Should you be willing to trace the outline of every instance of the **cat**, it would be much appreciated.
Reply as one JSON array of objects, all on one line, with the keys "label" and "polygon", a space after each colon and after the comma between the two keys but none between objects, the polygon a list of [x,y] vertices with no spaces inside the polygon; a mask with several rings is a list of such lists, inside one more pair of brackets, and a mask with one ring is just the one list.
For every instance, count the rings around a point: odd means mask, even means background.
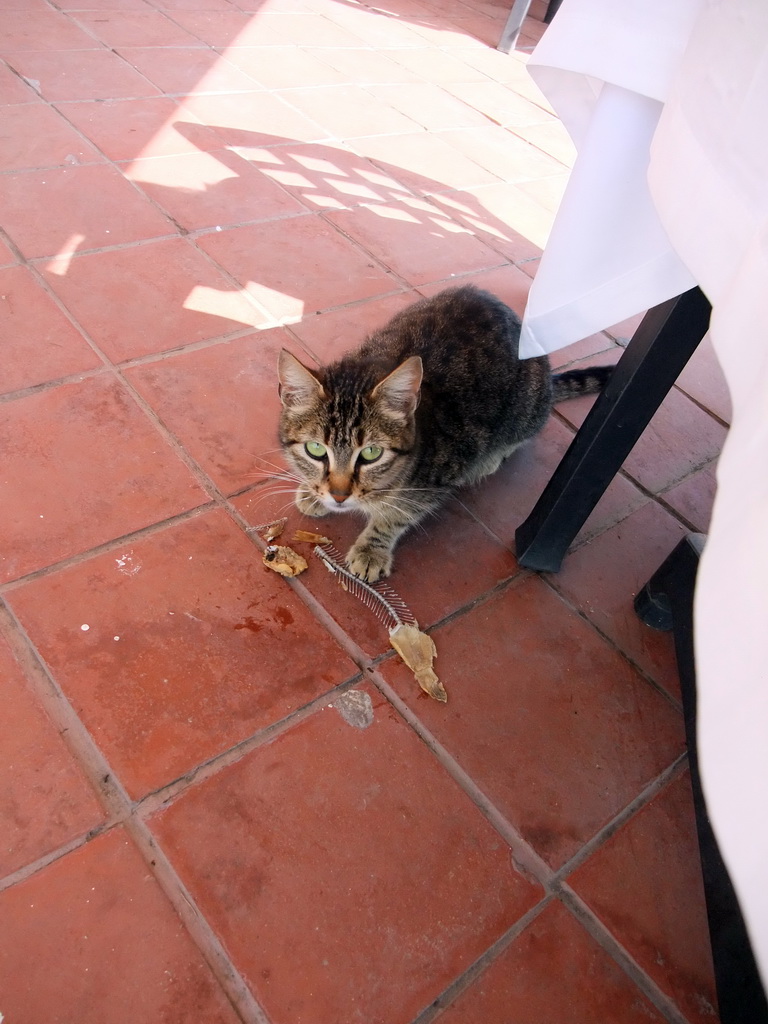
[{"label": "cat", "polygon": [[454,490],[492,474],[515,449],[542,429],[555,402],[602,389],[613,367],[593,367],[552,375],[547,356],[520,360],[517,354],[521,323],[516,314],[497,297],[470,285],[447,289],[407,307],[366,339],[360,348],[319,369],[309,369],[284,348],[279,357],[278,374],[281,403],[279,437],[286,459],[301,480],[294,500],[300,512],[311,517],[350,511],[363,513],[369,520],[346,556],[350,571],[371,583],[390,574],[396,542],[408,528],[439,507]]}]

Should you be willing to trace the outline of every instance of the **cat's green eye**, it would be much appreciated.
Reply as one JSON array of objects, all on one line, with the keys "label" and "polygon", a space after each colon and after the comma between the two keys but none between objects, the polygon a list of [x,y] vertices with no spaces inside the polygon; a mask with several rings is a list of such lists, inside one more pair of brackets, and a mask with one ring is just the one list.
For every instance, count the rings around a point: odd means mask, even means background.
[{"label": "cat's green eye", "polygon": [[359,456],[366,462],[373,462],[380,458],[384,450],[380,446],[374,445],[369,445],[362,449]]},{"label": "cat's green eye", "polygon": [[312,458],[321,459],[325,457],[327,450],[323,444],[315,441],[310,441],[304,444],[305,450]]}]

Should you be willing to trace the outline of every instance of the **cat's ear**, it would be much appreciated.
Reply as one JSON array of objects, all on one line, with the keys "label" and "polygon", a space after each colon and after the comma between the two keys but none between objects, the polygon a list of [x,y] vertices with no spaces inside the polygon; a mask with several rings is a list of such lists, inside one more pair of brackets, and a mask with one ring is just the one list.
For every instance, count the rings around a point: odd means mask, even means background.
[{"label": "cat's ear", "polygon": [[283,348],[280,353],[278,364],[279,394],[284,407],[293,411],[300,411],[311,408],[326,395],[322,385],[315,375],[287,350]]},{"label": "cat's ear", "polygon": [[407,359],[375,387],[371,397],[387,406],[389,410],[397,414],[405,416],[411,415],[418,405],[423,372],[422,359],[418,356],[412,356]]}]

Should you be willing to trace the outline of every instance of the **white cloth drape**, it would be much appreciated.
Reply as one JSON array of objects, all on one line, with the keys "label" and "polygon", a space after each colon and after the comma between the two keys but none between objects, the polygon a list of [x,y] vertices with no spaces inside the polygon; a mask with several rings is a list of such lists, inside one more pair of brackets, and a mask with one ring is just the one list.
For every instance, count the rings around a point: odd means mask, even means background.
[{"label": "white cloth drape", "polygon": [[565,0],[528,63],[529,71],[550,102],[576,145],[578,154],[529,298],[519,347],[522,358],[548,353],[600,330],[685,291],[696,283],[672,246],[656,212],[647,181],[650,146],[674,76],[703,0]]},{"label": "white cloth drape", "polygon": [[698,737],[702,778],[711,820],[740,901],[764,983],[768,980],[768,889],[762,876],[768,864],[768,818],[765,792],[768,775],[768,3],[763,0],[566,0],[531,58],[529,69],[578,146],[577,160],[529,298],[520,350],[525,357],[553,351],[699,284],[713,306],[710,335],[731,392],[732,424],[718,465],[716,505],[698,577],[695,607],[695,641],[699,714]]}]

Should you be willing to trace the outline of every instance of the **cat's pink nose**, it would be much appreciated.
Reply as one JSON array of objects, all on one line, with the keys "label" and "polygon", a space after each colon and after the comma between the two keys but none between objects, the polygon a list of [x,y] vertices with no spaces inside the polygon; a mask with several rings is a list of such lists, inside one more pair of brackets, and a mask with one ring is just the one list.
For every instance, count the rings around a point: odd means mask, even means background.
[{"label": "cat's pink nose", "polygon": [[341,504],[351,495],[352,489],[352,481],[349,475],[342,473],[330,472],[328,482],[328,491],[337,504]]}]

